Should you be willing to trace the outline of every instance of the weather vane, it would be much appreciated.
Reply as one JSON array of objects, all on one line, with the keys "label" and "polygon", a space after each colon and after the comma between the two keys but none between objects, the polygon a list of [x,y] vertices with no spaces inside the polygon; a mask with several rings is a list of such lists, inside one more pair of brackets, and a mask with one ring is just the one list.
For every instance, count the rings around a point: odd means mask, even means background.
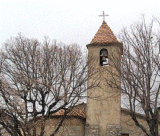
[{"label": "weather vane", "polygon": [[102,15],[99,15],[99,17],[103,17],[103,21],[105,21],[105,16],[110,16],[106,14],[105,15],[104,10]]}]

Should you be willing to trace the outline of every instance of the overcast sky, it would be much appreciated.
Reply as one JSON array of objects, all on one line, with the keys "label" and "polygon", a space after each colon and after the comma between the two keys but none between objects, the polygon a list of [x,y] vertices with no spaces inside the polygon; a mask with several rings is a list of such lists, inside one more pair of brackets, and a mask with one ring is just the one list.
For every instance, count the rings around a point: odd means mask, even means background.
[{"label": "overcast sky", "polygon": [[77,0],[79,1],[73,0],[50,0],[40,1],[33,0],[29,1],[1,0],[0,3],[0,47],[8,38],[16,36],[20,32],[29,38],[36,38],[41,41],[43,40],[44,36],[48,36],[52,39],[56,39],[58,42],[62,42],[66,44],[76,43],[83,47],[90,43],[95,34],[102,23],[103,18],[97,17],[104,11],[109,15],[106,19],[106,21],[116,35],[118,35],[120,31],[123,27],[131,24],[140,19],[140,14],[145,14],[149,19],[153,16],[160,17],[160,2],[157,0]]}]

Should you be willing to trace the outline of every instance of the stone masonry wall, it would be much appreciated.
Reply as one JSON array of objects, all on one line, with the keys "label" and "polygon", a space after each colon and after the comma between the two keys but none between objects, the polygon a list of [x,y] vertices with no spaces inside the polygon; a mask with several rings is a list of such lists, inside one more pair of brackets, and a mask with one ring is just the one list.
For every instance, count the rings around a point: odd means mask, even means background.
[{"label": "stone masonry wall", "polygon": [[[119,125],[115,124],[109,124],[111,125],[107,125],[106,128],[106,136],[121,136],[121,127]],[[85,136],[100,136],[100,127],[97,125],[86,125],[85,130]]]},{"label": "stone masonry wall", "polygon": [[121,136],[121,127],[119,125],[113,124],[109,124],[111,125],[107,125],[106,134],[106,136]]},{"label": "stone masonry wall", "polygon": [[86,125],[85,130],[85,136],[99,136],[99,126],[98,125],[94,125],[90,126],[91,125]]}]

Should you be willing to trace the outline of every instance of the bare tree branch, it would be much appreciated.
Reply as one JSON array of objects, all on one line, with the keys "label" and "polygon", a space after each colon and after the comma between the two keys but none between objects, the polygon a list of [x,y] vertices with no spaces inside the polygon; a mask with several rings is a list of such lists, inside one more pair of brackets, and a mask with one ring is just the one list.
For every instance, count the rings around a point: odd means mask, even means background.
[{"label": "bare tree branch", "polygon": [[[106,78],[106,83],[112,87],[116,88],[121,89],[122,93],[122,98],[126,97],[125,101],[121,100],[129,107],[126,108],[130,109],[130,114],[132,118],[136,125],[141,128],[144,133],[149,136],[158,136],[158,120],[159,116],[158,109],[160,102],[160,92],[159,94],[160,78],[159,70],[158,68],[160,64],[159,57],[159,42],[160,36],[156,33],[154,25],[156,24],[155,20],[151,20],[150,24],[148,25],[144,16],[141,22],[134,25],[129,29],[124,29],[121,34],[121,39],[123,42],[123,50],[122,65],[116,64],[116,57],[111,52],[112,69],[108,69],[108,71],[112,76],[112,78]],[[144,115],[146,122],[148,126],[144,126],[137,118],[137,113],[140,113]],[[116,78],[117,77],[121,78],[121,84],[117,83]],[[113,68],[114,68],[119,72],[117,73],[114,72]]]},{"label": "bare tree branch", "polygon": [[[29,39],[21,35],[17,36],[19,37],[12,38],[5,43],[5,47],[1,53],[1,84],[0,93],[2,101],[0,106],[7,112],[5,113],[9,118],[5,120],[2,118],[0,118],[1,125],[6,129],[6,131],[12,135],[19,136],[23,135],[28,136],[45,135],[45,130],[46,120],[50,118],[53,114],[63,109],[70,109],[74,106],[81,101],[84,101],[85,94],[88,88],[92,88],[98,86],[94,80],[91,85],[87,87],[87,82],[90,77],[94,76],[96,81],[96,76],[97,71],[93,71],[88,74],[88,66],[90,62],[87,57],[77,45],[61,45],[56,43],[52,44],[49,41],[49,39],[45,39],[44,43],[41,43],[34,39]],[[65,114],[59,126],[55,131],[53,129],[53,134],[57,133],[64,120],[66,115]],[[41,120],[42,123],[39,126],[38,122]]]}]

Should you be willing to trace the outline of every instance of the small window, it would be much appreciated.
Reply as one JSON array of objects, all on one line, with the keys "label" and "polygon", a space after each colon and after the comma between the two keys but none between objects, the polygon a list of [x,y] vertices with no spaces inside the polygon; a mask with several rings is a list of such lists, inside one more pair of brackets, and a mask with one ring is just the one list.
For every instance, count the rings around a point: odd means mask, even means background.
[{"label": "small window", "polygon": [[101,49],[100,52],[100,66],[104,66],[108,65],[108,53],[107,49]]}]

